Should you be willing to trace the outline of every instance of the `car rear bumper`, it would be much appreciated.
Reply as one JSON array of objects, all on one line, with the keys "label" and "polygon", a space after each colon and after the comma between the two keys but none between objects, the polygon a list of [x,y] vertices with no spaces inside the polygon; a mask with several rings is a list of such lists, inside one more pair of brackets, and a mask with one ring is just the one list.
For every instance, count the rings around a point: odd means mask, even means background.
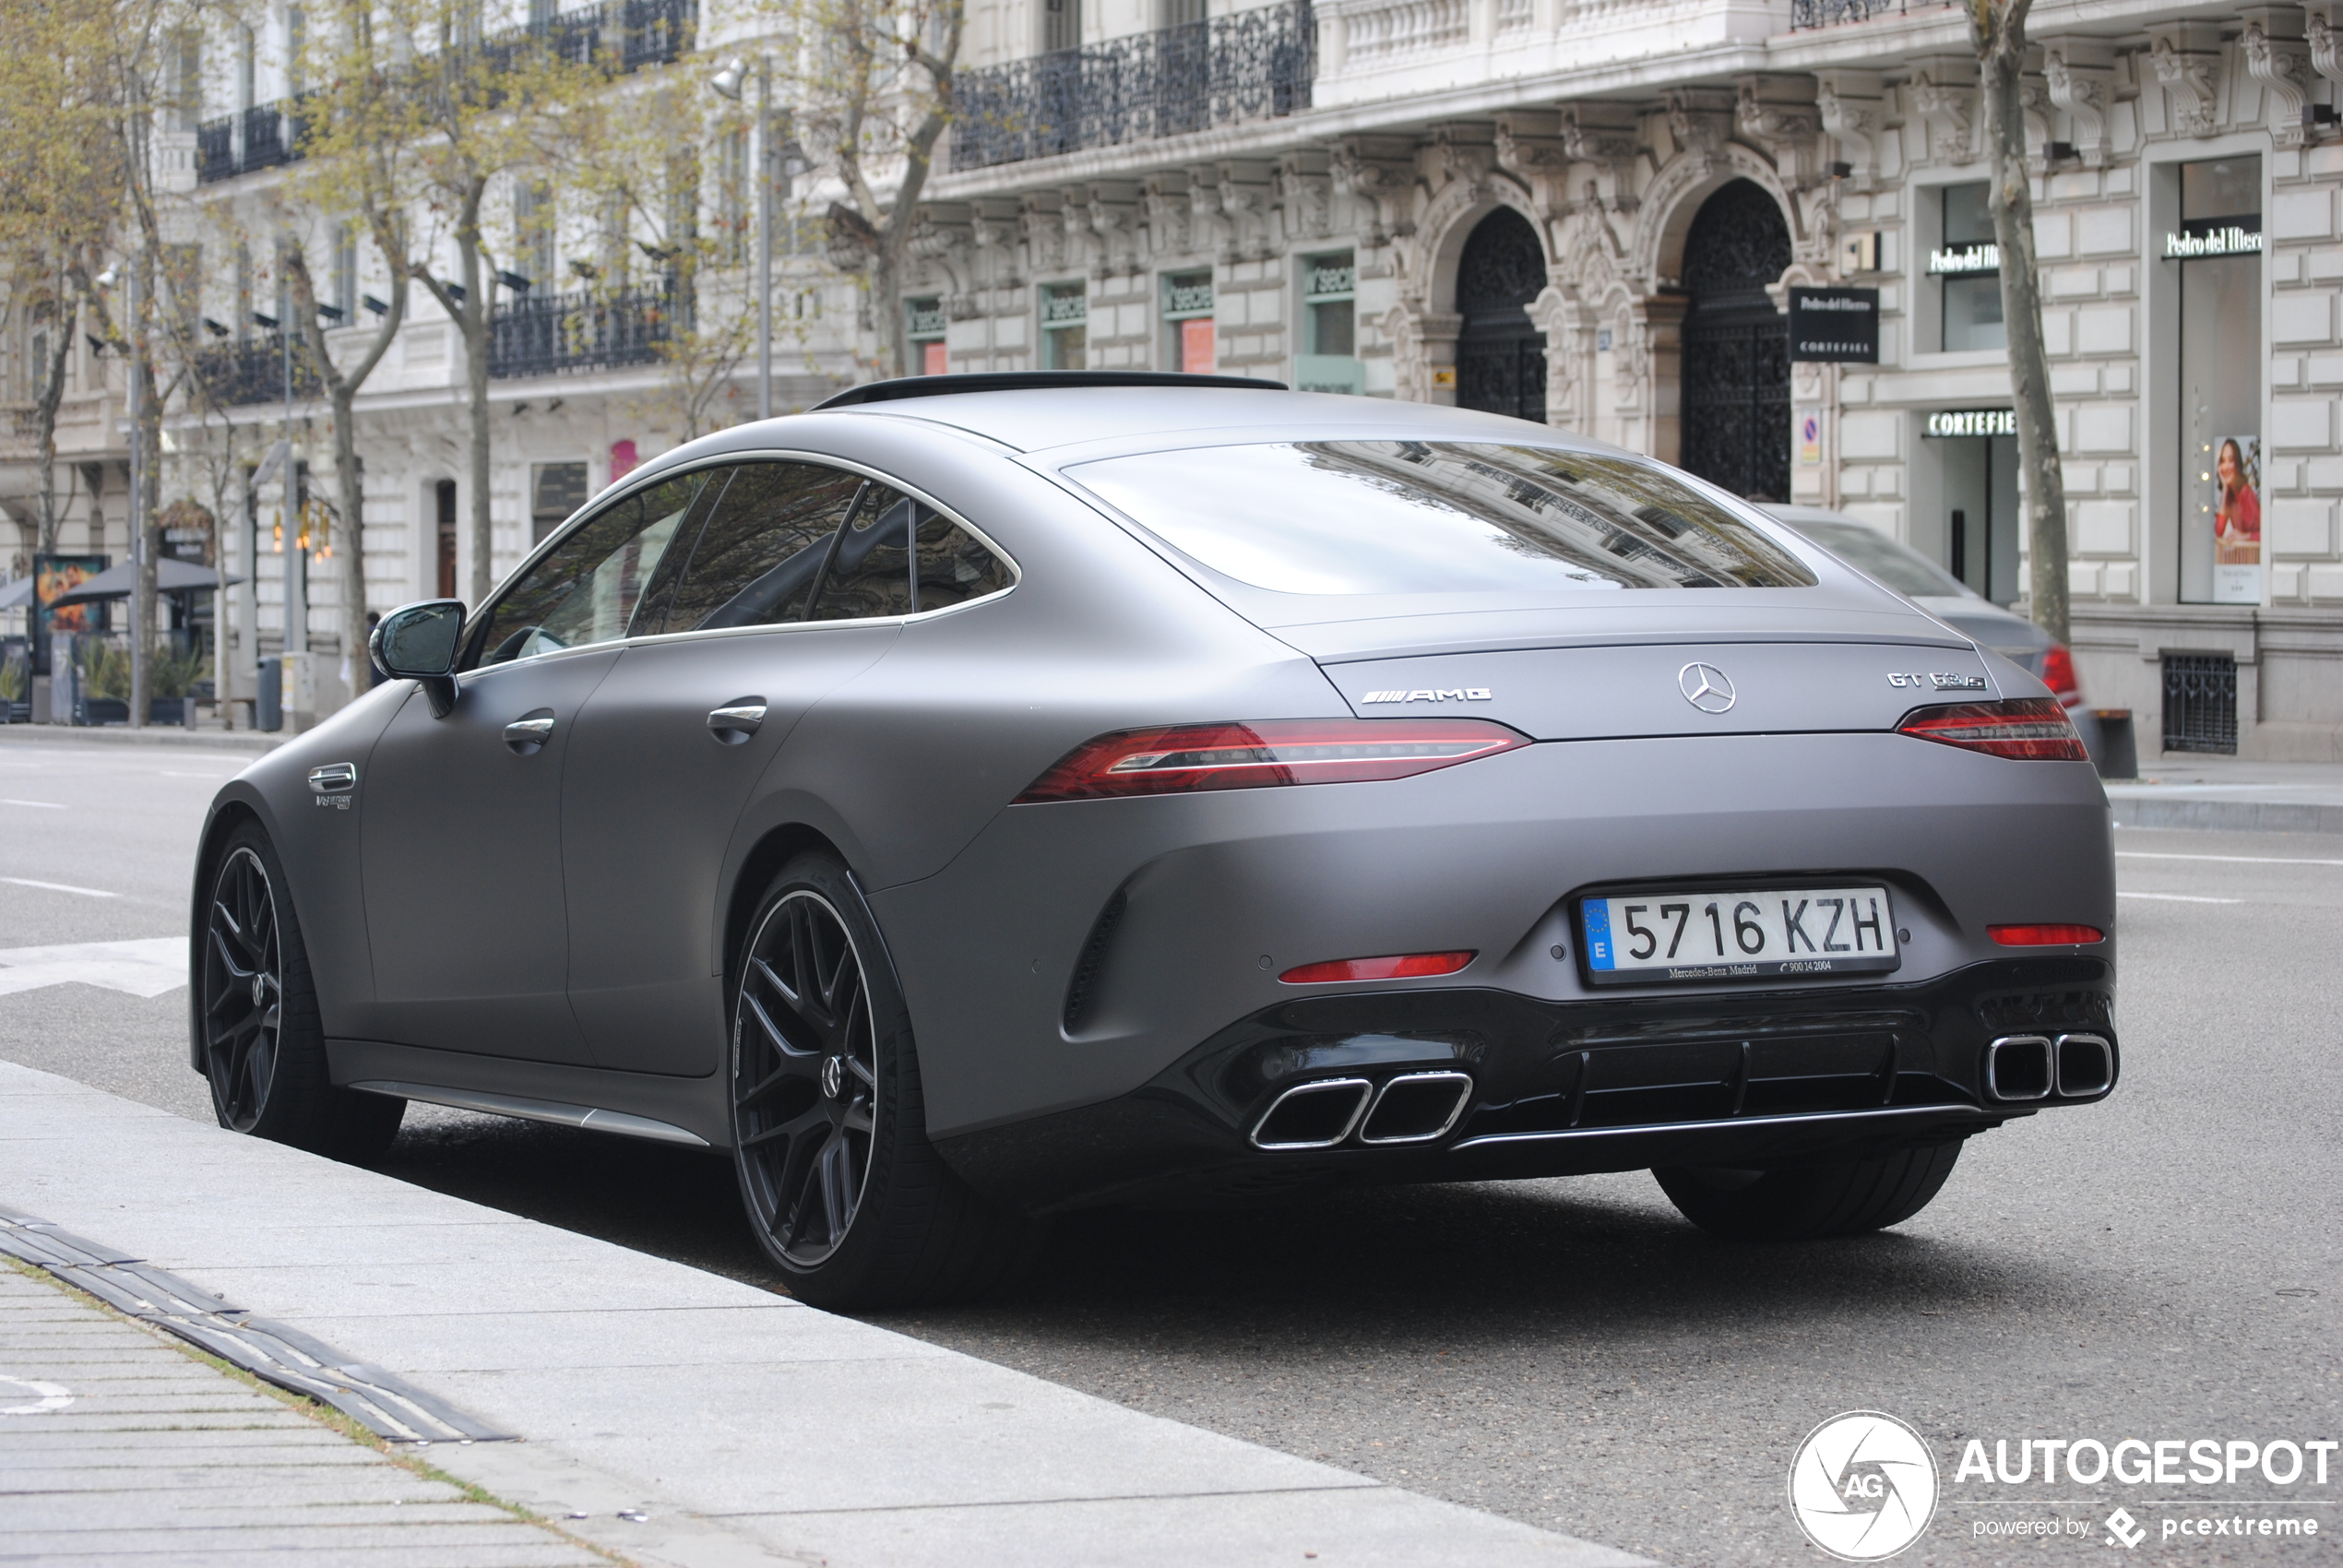
[{"label": "car rear bumper", "polygon": [[[1107,1102],[944,1140],[940,1151],[972,1183],[1038,1208],[1250,1195],[1318,1182],[1398,1182],[1550,1176],[1673,1165],[1766,1165],[1826,1159],[1965,1137],[2015,1117],[2104,1099],[2119,1073],[2110,961],[2090,956],[1992,960],[1919,983],[1564,1004],[1483,989],[1308,997],[1265,1008],[1221,1031],[1135,1092]],[[1986,1063],[1996,1040],[2051,1041],[2104,1041],[2105,1071],[2035,1096],[2032,1083],[1990,1082]],[[1347,1125],[1279,1123],[1296,1091],[1357,1100]],[[1412,1124],[1375,1120],[1395,1080],[1433,1107]],[[1456,1084],[1457,1111],[1438,1131],[1435,1095]],[[1300,1130],[1325,1146],[1274,1146]],[[1374,1142],[1397,1132],[1415,1142]]]}]

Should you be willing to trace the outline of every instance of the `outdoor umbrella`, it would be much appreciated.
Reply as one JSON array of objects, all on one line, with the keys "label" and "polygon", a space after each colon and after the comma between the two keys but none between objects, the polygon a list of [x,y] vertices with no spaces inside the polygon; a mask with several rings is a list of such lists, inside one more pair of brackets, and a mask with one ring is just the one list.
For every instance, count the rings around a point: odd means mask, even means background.
[{"label": "outdoor umbrella", "polygon": [[[91,601],[129,598],[134,589],[136,570],[134,563],[125,562],[91,576],[53,601],[52,608]],[[184,593],[214,589],[222,585],[220,575],[213,570],[166,556],[157,559],[157,588],[161,593]],[[232,577],[226,580],[232,583],[243,580]]]}]

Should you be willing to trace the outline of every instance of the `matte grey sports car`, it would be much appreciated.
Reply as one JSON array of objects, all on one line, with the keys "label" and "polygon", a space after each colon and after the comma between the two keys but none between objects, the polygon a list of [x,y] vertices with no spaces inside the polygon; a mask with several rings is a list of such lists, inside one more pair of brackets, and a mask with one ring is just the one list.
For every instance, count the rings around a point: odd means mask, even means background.
[{"label": "matte grey sports car", "polygon": [[363,1159],[415,1099],[730,1151],[755,1230],[791,1289],[826,1305],[900,1301],[982,1289],[1029,1245],[1038,1216],[1079,1206],[1236,1200],[1318,1183],[1457,1181],[1651,1168],[1685,1216],[1721,1234],[1796,1239],[1897,1224],[1934,1196],[1967,1137],[2016,1117],[2103,1099],[2118,1076],[2108,803],[2064,713],[2043,685],[1728,494],[1657,462],[1507,418],[1247,384],[1110,374],[892,382],[689,444],[626,477],[544,541],[484,606],[430,601],[386,616],[374,652],[392,681],[256,764],[218,795],[195,873],[193,1054],[226,1125]]}]

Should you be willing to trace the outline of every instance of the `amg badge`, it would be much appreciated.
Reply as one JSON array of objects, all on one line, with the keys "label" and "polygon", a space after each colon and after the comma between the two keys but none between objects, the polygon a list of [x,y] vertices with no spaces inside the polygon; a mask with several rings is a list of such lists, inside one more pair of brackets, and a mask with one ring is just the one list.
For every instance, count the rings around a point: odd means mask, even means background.
[{"label": "amg badge", "polygon": [[1459,701],[1493,701],[1493,692],[1488,687],[1438,689],[1395,689],[1364,693],[1359,700],[1362,705],[1395,703]]},{"label": "amg badge", "polygon": [[1886,678],[1892,688],[1921,688],[1924,686],[1939,691],[1983,691],[1988,689],[1988,681],[1981,675],[1939,672],[1923,675],[1919,673],[1889,672]]}]

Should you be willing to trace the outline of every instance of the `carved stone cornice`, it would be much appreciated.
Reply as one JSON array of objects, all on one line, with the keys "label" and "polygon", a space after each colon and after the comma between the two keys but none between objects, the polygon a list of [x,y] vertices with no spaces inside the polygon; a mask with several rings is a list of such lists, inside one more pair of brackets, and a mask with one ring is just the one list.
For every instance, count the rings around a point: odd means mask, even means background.
[{"label": "carved stone cornice", "polygon": [[1601,199],[1614,212],[1629,212],[1638,205],[1634,183],[1635,160],[1641,149],[1633,110],[1623,105],[1567,105],[1558,113],[1557,129],[1565,155],[1573,160],[1595,166],[1598,188],[1605,187]]},{"label": "carved stone cornice", "polygon": [[1330,173],[1335,189],[1370,205],[1374,213],[1368,226],[1367,244],[1374,249],[1414,232],[1414,201],[1419,181],[1413,140],[1386,135],[1348,137],[1334,145],[1330,149]]},{"label": "carved stone cornice", "polygon": [[2113,71],[2103,46],[2082,41],[2054,40],[2044,48],[2044,77],[2052,103],[2068,115],[2070,139],[2086,167],[2103,168],[2108,155],[2107,124],[2113,95]]},{"label": "carved stone cornice", "polygon": [[1817,73],[1816,108],[1821,125],[1833,138],[1840,159],[1850,166],[1850,182],[1856,190],[1868,190],[1874,176],[1885,120],[1882,82],[1876,73],[1842,70]]},{"label": "carved stone cornice", "polygon": [[1666,92],[1662,103],[1670,138],[1694,172],[1703,176],[1716,168],[1730,133],[1735,97],[1717,89],[1682,89]]},{"label": "carved stone cornice", "polygon": [[1904,90],[1912,113],[1922,121],[1925,130],[1925,155],[1930,160],[1945,163],[1965,163],[1972,159],[1976,87],[1970,82],[1946,78],[1941,68],[1915,71]]},{"label": "carved stone cornice", "polygon": [[1273,176],[1277,197],[1288,237],[1317,240],[1331,232],[1331,182],[1327,171],[1328,158],[1322,148],[1303,148],[1282,153],[1276,161]]},{"label": "carved stone cornice", "polygon": [[2343,30],[2337,27],[2329,16],[2314,9],[2307,17],[2307,33],[2311,61],[2317,74],[2343,83]]},{"label": "carved stone cornice", "polygon": [[1142,270],[1137,255],[1140,211],[1137,185],[1130,182],[1100,181],[1089,184],[1085,203],[1089,230],[1097,239],[1098,250],[1092,274],[1100,279]]},{"label": "carved stone cornice", "polygon": [[1796,80],[1749,75],[1738,80],[1734,124],[1742,139],[1764,151],[1789,185],[1811,184],[1816,163],[1815,149],[1822,129],[1819,109],[1813,100],[1800,96]]},{"label": "carved stone cornice", "polygon": [[2300,148],[2304,142],[2303,109],[2310,101],[2313,79],[2309,44],[2300,37],[2290,9],[2269,8],[2248,11],[2240,43],[2249,74],[2263,86],[2269,101],[2267,118],[2275,145],[2281,148]]},{"label": "carved stone cornice", "polygon": [[2218,53],[2183,49],[2170,30],[2154,33],[2148,57],[2155,77],[2164,88],[2173,125],[2183,134],[2201,137],[2212,135],[2216,128]]},{"label": "carved stone cornice", "polygon": [[1174,170],[1153,172],[1143,182],[1142,194],[1150,252],[1159,256],[1180,255],[1190,253],[1191,203],[1187,172]]}]

